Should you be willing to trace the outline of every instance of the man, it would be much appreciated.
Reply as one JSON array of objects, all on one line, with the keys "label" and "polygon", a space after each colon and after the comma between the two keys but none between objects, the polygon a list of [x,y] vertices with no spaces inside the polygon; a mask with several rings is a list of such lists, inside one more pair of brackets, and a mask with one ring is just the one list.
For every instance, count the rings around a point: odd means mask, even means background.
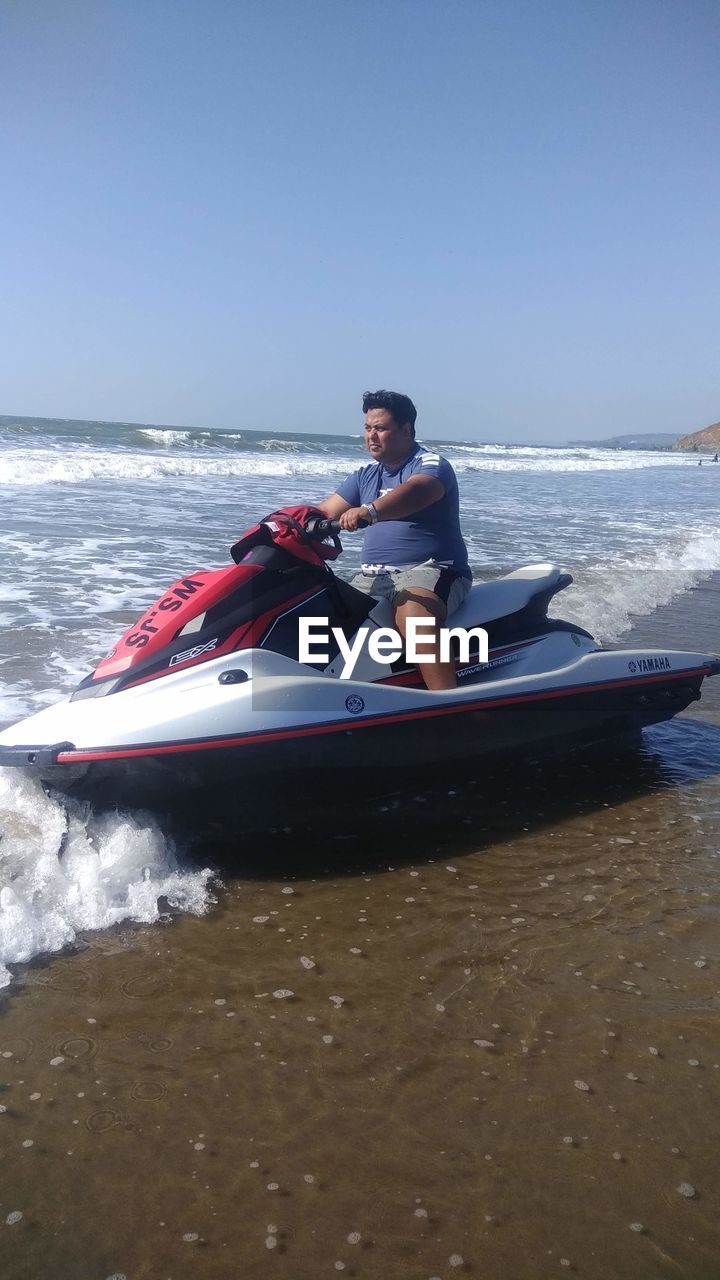
[{"label": "man", "polygon": [[437,624],[434,638],[429,629],[417,632],[429,657],[418,665],[428,690],[444,690],[456,687],[454,662],[440,662],[437,626],[459,607],[473,581],[460,528],[458,487],[454,472],[447,460],[417,444],[415,437],[416,408],[408,396],[383,390],[365,393],[363,401],[365,443],[373,461],[349,475],[336,492],[318,504],[329,518],[338,519],[343,530],[356,531],[360,521],[370,522],[363,543],[363,566],[352,585],[373,595],[390,599],[396,627],[404,637],[409,618],[432,619]]}]

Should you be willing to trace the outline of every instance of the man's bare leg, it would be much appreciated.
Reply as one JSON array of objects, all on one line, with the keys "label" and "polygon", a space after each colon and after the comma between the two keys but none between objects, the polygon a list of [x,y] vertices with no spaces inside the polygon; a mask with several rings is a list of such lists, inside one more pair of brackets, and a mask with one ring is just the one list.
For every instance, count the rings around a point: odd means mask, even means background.
[{"label": "man's bare leg", "polygon": [[[440,661],[440,647],[437,629],[444,621],[447,615],[446,607],[440,598],[432,592],[423,588],[412,588],[398,593],[393,600],[395,625],[405,639],[407,624],[410,618],[433,618],[436,623],[436,633],[434,639],[430,630],[419,632],[418,641],[422,635],[422,646],[428,657],[417,664],[426,686],[431,691],[453,690],[456,686],[455,665],[453,660],[445,662]],[[431,653],[436,660],[430,660]]]}]

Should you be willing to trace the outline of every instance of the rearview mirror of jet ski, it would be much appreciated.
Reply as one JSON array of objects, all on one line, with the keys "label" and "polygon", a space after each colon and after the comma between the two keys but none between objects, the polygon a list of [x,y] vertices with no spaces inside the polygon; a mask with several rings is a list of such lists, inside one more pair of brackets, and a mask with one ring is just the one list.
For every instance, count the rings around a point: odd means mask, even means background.
[{"label": "rearview mirror of jet ski", "polygon": [[[391,665],[374,660],[373,634],[392,625],[390,605],[356,590],[333,573],[328,563],[340,554],[339,526],[313,507],[293,507],[274,512],[249,530],[232,546],[232,564],[213,570],[196,570],[171,585],[124,634],[68,698],[0,732],[0,766],[31,768],[49,785],[102,806],[169,806],[177,798],[222,789],[232,794],[245,787],[251,798],[253,779],[292,773],[331,776],[371,764],[423,768],[542,745],[600,739],[670,719],[699,697],[703,679],[720,671],[720,660],[714,655],[669,650],[603,649],[579,625],[546,616],[549,602],[573,580],[549,562],[526,566],[497,579],[476,584],[446,626],[487,631],[488,656],[456,660],[457,689],[430,693],[403,653]],[[300,661],[301,633],[309,618],[327,620],[330,640],[324,660]],[[363,629],[352,679],[341,679],[343,664],[338,635],[353,643]]]}]

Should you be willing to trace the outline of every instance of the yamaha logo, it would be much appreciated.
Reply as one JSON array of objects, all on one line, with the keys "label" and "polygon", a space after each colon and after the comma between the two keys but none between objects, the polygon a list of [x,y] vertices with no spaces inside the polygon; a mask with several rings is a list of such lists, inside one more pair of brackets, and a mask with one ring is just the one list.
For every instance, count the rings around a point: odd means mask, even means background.
[{"label": "yamaha logo", "polygon": [[346,698],[345,703],[346,709],[353,714],[358,714],[364,710],[365,703],[362,697],[355,695],[351,695]]},{"label": "yamaha logo", "polygon": [[634,672],[638,671],[642,674],[649,674],[659,672],[672,670],[672,665],[669,658],[665,655],[652,655],[654,656],[642,657],[634,661],[629,661],[628,666],[630,672]]}]

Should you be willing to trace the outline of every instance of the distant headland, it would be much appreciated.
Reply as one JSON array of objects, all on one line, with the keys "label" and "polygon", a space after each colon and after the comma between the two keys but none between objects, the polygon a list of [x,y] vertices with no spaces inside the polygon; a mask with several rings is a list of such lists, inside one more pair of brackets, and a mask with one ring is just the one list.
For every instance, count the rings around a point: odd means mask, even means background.
[{"label": "distant headland", "polygon": [[690,452],[710,452],[714,454],[720,450],[720,421],[698,431],[683,436],[667,433],[647,433],[625,434],[602,439],[587,440],[571,440],[566,443],[573,447],[591,447],[624,450],[668,450]]},{"label": "distant headland", "polygon": [[693,452],[717,452],[720,448],[720,421],[692,434],[679,437],[673,446],[674,450]]},{"label": "distant headland", "polygon": [[666,433],[637,433],[633,434],[625,434],[602,439],[586,440],[571,440],[566,443],[572,447],[591,447],[624,450],[669,450],[673,448],[678,438],[676,434]]}]

